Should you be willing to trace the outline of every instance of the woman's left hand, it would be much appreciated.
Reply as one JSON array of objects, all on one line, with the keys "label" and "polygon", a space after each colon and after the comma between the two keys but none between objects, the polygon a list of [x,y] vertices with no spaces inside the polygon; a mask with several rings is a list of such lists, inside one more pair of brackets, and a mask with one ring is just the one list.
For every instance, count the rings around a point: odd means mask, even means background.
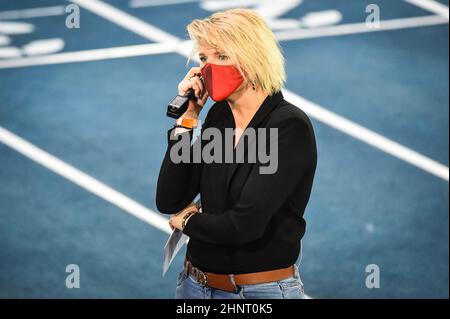
[{"label": "woman's left hand", "polygon": [[[192,211],[197,211],[193,209],[186,209],[176,214],[170,216],[169,224],[173,230],[175,227],[176,229],[183,230],[182,225],[183,217],[187,214]],[[188,218],[185,224],[187,224]]]}]

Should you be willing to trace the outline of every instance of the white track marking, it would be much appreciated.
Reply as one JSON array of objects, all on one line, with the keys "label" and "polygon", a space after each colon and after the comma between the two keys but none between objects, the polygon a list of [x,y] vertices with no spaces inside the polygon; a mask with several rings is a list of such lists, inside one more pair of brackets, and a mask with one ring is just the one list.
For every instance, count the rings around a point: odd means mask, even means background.
[{"label": "white track marking", "polygon": [[22,47],[22,52],[26,55],[32,56],[35,55],[51,54],[62,50],[65,45],[65,41],[60,38],[54,38],[52,39],[48,39],[36,40],[31,42],[27,44]]},{"label": "white track marking", "polygon": [[419,153],[368,129],[341,116],[326,109],[321,106],[310,101],[288,90],[283,90],[285,98],[293,104],[298,106],[312,117],[317,119],[325,124],[351,136],[372,146],[402,160],[442,179],[449,181],[449,168]]},{"label": "white track marking", "polygon": [[[386,138],[381,135],[330,111],[288,90],[284,90],[287,99],[292,101],[293,104],[298,106],[305,110],[311,116],[324,123],[383,151],[407,162],[449,182],[449,168],[398,143]],[[159,36],[163,31],[141,20],[134,18],[136,21],[127,25],[127,29],[139,34],[143,31],[135,28],[142,25],[146,25],[148,32],[156,31],[155,36],[148,34],[145,36],[151,39]],[[125,19],[129,19],[129,15],[116,8],[112,9],[105,8],[105,11],[101,12],[102,16],[111,21],[122,18],[122,13]],[[98,0],[89,0],[93,7],[84,7],[88,9],[92,8],[96,13],[104,5],[97,7]],[[178,50],[177,52],[187,57],[189,50]],[[88,0],[76,0],[77,4]],[[182,41],[178,38],[171,36],[171,39]],[[113,17],[109,17],[110,13]]]},{"label": "white track marking", "polygon": [[[190,40],[179,43],[180,39],[176,39],[176,44],[172,41],[160,43],[137,45],[119,47],[102,49],[86,50],[49,55],[37,57],[15,59],[0,61],[0,69],[6,68],[25,67],[36,65],[40,65],[66,63],[80,62],[148,55],[163,53],[179,52],[184,55],[189,54],[190,50]],[[285,41],[299,39],[346,35],[360,33],[391,30],[445,24],[448,22],[439,16],[429,16],[428,17],[406,18],[382,21],[379,28],[367,28],[365,23],[360,23],[340,25],[329,27],[324,27],[312,29],[294,30],[275,33],[279,41]],[[159,41],[150,34],[146,35],[157,42]],[[298,25],[300,21],[294,20],[293,24]]]},{"label": "white track marking", "polygon": [[[261,3],[263,1],[259,0],[214,0],[212,1],[200,1],[199,4],[200,8],[206,11],[212,12],[225,10],[239,7],[243,8],[244,7],[250,7],[255,6]],[[272,8],[274,8],[277,6],[273,6],[273,2],[272,4]],[[281,0],[282,3],[285,0]]]},{"label": "white track marking", "polygon": [[277,0],[275,7],[272,0],[211,0],[213,1],[202,0],[204,1],[196,0],[131,0],[129,6],[133,8],[144,7],[163,6],[177,4],[198,3],[201,9],[212,12],[225,10],[227,9],[249,7],[267,19],[275,18],[284,14],[300,5],[304,0]]},{"label": "white track marking", "polygon": [[276,5],[270,0],[215,0],[213,1],[203,1],[199,3],[200,8],[204,10],[212,12],[225,10],[235,8],[239,8],[248,7],[267,19],[275,19],[283,15],[293,9],[299,6],[304,0],[277,0]]},{"label": "white track marking", "polygon": [[0,126],[0,141],[6,145],[57,174],[78,185],[88,191],[92,193],[138,218],[166,233],[172,233],[168,224],[168,220],[157,213],[147,208],[116,190],[81,171],[67,163],[37,147],[20,137]]},{"label": "white track marking", "polygon": [[271,0],[265,1],[260,1],[260,4],[253,8],[253,10],[265,18],[268,19],[274,20],[283,15],[287,13],[293,9],[299,6],[304,0],[279,0],[275,6]]},{"label": "white track marking", "polygon": [[[182,0],[131,0],[129,5],[133,8],[143,7],[162,6],[168,5],[198,2],[204,10],[214,11],[237,7],[243,7],[261,4],[265,2],[261,0],[230,0],[226,1],[222,0],[216,1],[183,0]],[[403,0],[426,10],[427,10],[443,17],[449,20],[449,8],[445,5],[433,0]],[[274,6],[269,2],[271,4],[271,8],[269,8],[269,14],[273,14]],[[297,6],[303,1],[299,1],[295,4]],[[0,17],[1,19],[1,12]]]},{"label": "white track marking", "polygon": [[447,19],[448,22],[449,18],[449,7],[436,1],[432,0],[403,0],[405,1],[416,6],[434,13],[443,17]]},{"label": "white track marking", "polygon": [[160,42],[170,42],[181,41],[177,38],[168,33],[150,25],[143,21],[106,3],[96,0],[69,0],[72,2],[114,23],[151,41]]},{"label": "white track marking", "polygon": [[27,9],[17,10],[6,11],[0,12],[0,20],[12,20],[17,19],[34,18],[38,17],[57,16],[65,14],[65,6],[50,6],[52,7],[31,8]]},{"label": "white track marking", "polygon": [[[16,47],[9,46],[5,47],[0,47],[0,59],[6,58],[7,59],[13,58],[17,58],[21,56],[22,55],[22,51],[18,48]],[[1,64],[1,59],[0,62]]]},{"label": "white track marking", "polygon": [[[172,232],[168,224],[168,219],[149,209],[107,185],[90,176],[67,163],[37,147],[29,142],[0,126],[0,141],[9,147],[48,169],[74,183],[86,190],[114,205],[133,216],[170,235]],[[311,299],[313,298],[305,294],[305,299]]]},{"label": "white track marking", "polygon": [[91,50],[86,50],[71,52],[67,52],[49,55],[2,60],[0,60],[0,69],[16,68],[43,65],[59,64],[79,62],[97,61],[100,60],[121,58],[152,55],[154,54],[171,53],[175,52],[180,45],[180,43],[156,43],[137,45]]},{"label": "white track marking", "polygon": [[106,3],[96,0],[68,0],[104,18],[105,19],[122,27],[151,41],[160,42],[177,42],[181,44],[176,47],[175,52],[184,55],[189,55],[190,50],[188,46],[182,45],[185,41],[162,30],[152,25]]},{"label": "white track marking", "polygon": [[199,2],[199,0],[131,0],[129,4],[130,7],[133,8],[148,7],[161,6],[179,4],[192,3]]},{"label": "white track marking", "polygon": [[0,33],[0,46],[5,45],[7,45],[11,43],[11,38],[5,35],[1,35]]},{"label": "white track marking", "polygon": [[[80,171],[38,148],[10,132],[0,127],[0,141],[11,147],[19,152],[95,194],[103,198],[126,211],[165,232],[170,233],[170,229],[167,224],[167,220],[156,213],[146,208],[134,201]],[[333,127],[340,127],[342,123],[349,124],[353,124],[363,132],[377,138],[381,137],[383,141],[393,142],[379,135],[364,128],[309,101],[285,89],[284,92],[285,96],[296,104],[296,99],[300,99],[299,104],[303,106],[307,105],[308,111],[329,120],[323,122],[328,122],[336,120],[335,115],[339,118],[341,124],[333,125]],[[128,19],[124,19],[131,23],[125,23],[116,20],[121,20],[121,16],[126,14],[116,9],[103,14],[103,15],[97,11],[103,6],[95,0],[91,0],[94,4],[93,11],[99,15],[105,17],[119,25],[138,34],[142,35],[142,31],[134,28],[141,23]],[[154,36],[158,38],[165,38],[168,34],[163,31],[148,25],[143,37],[151,36],[152,41]],[[73,2],[83,6],[87,9],[90,7],[85,0],[74,0]],[[376,146],[380,149],[386,152],[385,148],[381,142],[382,147]],[[446,178],[448,182],[448,168],[444,167],[446,170]],[[423,160],[423,156],[419,154],[419,158]],[[402,146],[396,143],[396,146]],[[436,163],[432,161],[433,166]],[[79,176],[75,179],[73,176]],[[127,211],[126,208],[132,208]],[[309,300],[309,296],[305,295]]]},{"label": "white track marking", "polygon": [[34,31],[34,25],[29,23],[21,22],[8,22],[0,21],[0,33],[3,34],[7,34],[11,35],[16,34],[23,34],[30,33]]},{"label": "white track marking", "polygon": [[322,27],[327,26],[334,25],[342,21],[342,15],[339,11],[335,10],[324,10],[326,11],[311,12],[301,17],[299,22],[301,27],[309,28]]},{"label": "white track marking", "polygon": [[337,36],[353,34],[393,30],[429,26],[445,24],[449,21],[441,17],[433,15],[433,16],[394,19],[390,20],[381,20],[378,28],[371,28],[367,27],[366,23],[360,23],[344,24],[327,27],[320,27],[316,28],[291,30],[275,32],[276,37],[279,41],[283,41],[303,39],[333,36]]},{"label": "white track marking", "polygon": [[296,29],[301,27],[302,25],[301,21],[297,19],[290,19],[284,18],[286,19],[266,19],[266,22],[271,30],[274,32],[277,30]]}]

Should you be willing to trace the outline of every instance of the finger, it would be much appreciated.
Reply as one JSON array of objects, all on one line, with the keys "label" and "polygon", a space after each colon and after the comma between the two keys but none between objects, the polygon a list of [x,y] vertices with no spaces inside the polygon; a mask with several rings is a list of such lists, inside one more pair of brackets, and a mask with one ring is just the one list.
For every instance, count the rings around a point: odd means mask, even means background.
[{"label": "finger", "polygon": [[193,88],[193,85],[196,83],[188,79],[185,79],[187,80],[183,80],[180,84],[179,89],[181,95],[185,95],[189,89]]},{"label": "finger", "polygon": [[208,91],[207,93],[206,89],[201,99],[203,105],[207,103],[206,102],[209,96]]},{"label": "finger", "polygon": [[190,80],[195,82],[196,83],[202,88],[204,87],[203,83],[199,76],[192,76],[194,77],[190,78]]},{"label": "finger", "polygon": [[191,80],[191,82],[192,88],[193,88],[195,92],[195,95],[198,99],[201,95],[201,88],[198,83],[195,83],[197,82]]},{"label": "finger", "polygon": [[189,82],[187,80],[183,80],[183,81],[179,83],[178,90],[180,95],[185,95],[185,94],[189,88]]},{"label": "finger", "polygon": [[195,83],[199,88],[200,91],[198,97],[201,97],[203,95],[204,91],[204,87],[202,82],[199,77],[195,76],[196,77],[191,78],[191,81]]},{"label": "finger", "polygon": [[201,73],[200,71],[200,67],[192,67],[188,72],[185,77],[187,79],[188,79],[196,75],[197,74]]}]

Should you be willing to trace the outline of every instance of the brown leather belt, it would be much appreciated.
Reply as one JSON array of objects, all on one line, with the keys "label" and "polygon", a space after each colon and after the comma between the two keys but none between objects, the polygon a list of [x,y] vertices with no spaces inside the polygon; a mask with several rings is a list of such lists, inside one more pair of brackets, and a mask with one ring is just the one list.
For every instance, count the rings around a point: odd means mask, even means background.
[{"label": "brown leather belt", "polygon": [[200,285],[208,287],[236,293],[238,290],[237,286],[242,285],[248,285],[266,283],[286,279],[292,277],[295,273],[295,269],[294,265],[286,268],[260,272],[233,275],[221,274],[216,274],[202,271],[195,267],[187,260],[185,260],[185,267],[190,275],[191,274]]}]

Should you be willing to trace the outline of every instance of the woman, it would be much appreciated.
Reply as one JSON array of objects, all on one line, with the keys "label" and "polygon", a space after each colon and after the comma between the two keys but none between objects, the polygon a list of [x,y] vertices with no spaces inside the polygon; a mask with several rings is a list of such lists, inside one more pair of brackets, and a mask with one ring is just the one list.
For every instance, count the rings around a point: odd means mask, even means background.
[{"label": "woman", "polygon": [[[303,298],[303,287],[296,264],[300,251],[301,239],[305,231],[304,211],[309,198],[316,166],[316,145],[312,126],[306,114],[295,106],[284,100],[281,91],[285,79],[284,60],[275,37],[260,16],[247,9],[232,9],[189,24],[187,30],[194,44],[192,55],[198,52],[201,66],[192,68],[178,85],[179,95],[185,95],[189,89],[194,89],[196,97],[174,127],[168,131],[168,146],[158,179],[156,201],[158,209],[163,213],[171,214],[170,226],[181,230],[190,237],[184,267],[178,278],[175,298]],[[192,130],[209,96],[216,102],[210,109],[201,128],[202,134],[210,128],[222,134],[210,134],[225,153],[211,154],[215,159],[232,157],[235,161],[217,160],[205,160],[203,151],[201,161],[192,160],[195,149],[205,150],[204,138],[197,138],[192,146],[188,144],[191,161],[177,161],[172,158],[179,153],[179,141],[192,139]],[[267,130],[267,135],[255,134],[258,148],[270,144],[270,151],[276,152],[276,169],[265,173],[262,169],[267,165],[259,157],[257,161],[250,161],[251,130]],[[219,140],[232,128],[235,134],[232,150]],[[201,200],[201,214],[193,201],[199,193]],[[243,162],[234,158],[243,149]]]}]

